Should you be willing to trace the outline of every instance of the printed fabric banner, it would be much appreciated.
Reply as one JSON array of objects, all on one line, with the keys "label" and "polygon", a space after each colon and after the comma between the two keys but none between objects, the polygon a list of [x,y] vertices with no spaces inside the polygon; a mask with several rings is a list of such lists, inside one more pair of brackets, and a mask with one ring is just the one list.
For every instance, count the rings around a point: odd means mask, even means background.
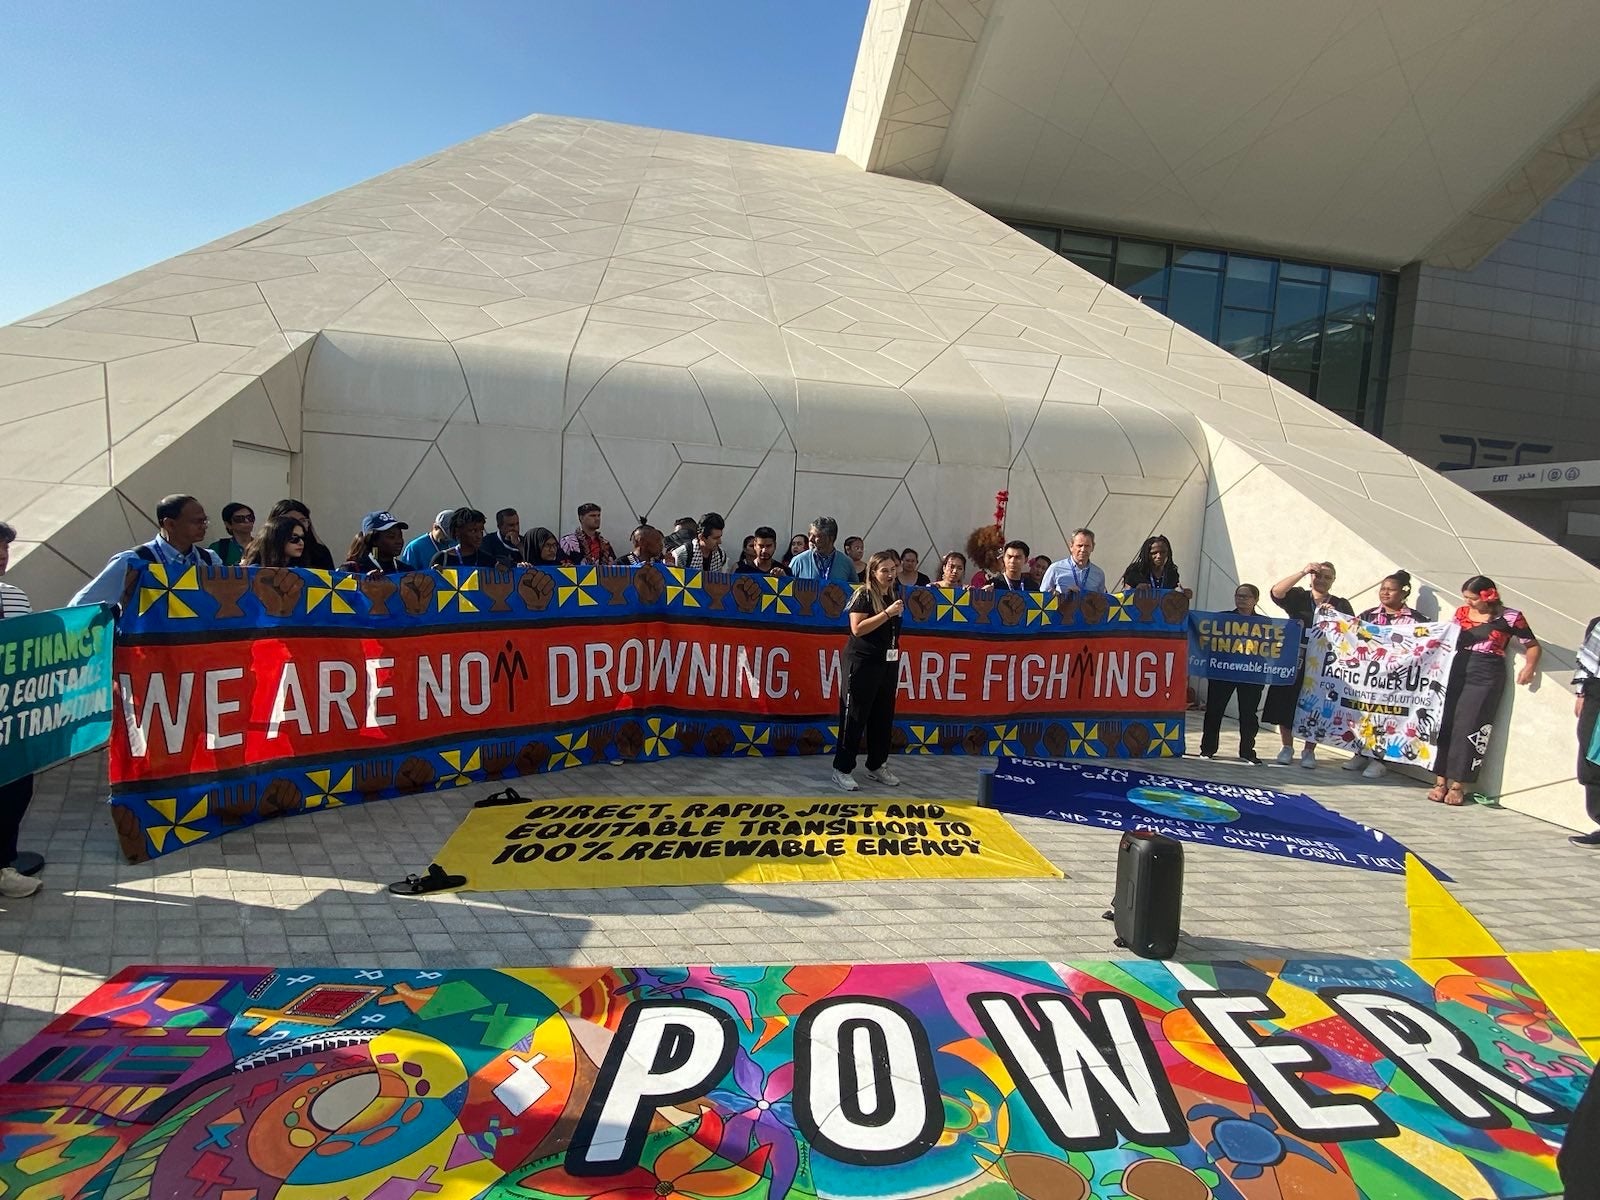
[{"label": "printed fabric banner", "polygon": [[110,610],[98,604],[36,613],[0,622],[0,783],[7,783],[71,757],[105,745],[112,728],[112,621]]},{"label": "printed fabric banner", "polygon": [[[754,575],[715,575],[673,567],[429,571],[389,579],[288,569],[190,568],[175,574],[153,563],[134,574],[118,632],[115,663],[117,721],[111,751],[112,803],[123,850],[137,861],[276,815],[603,761],[643,761],[683,754],[729,756],[833,753],[837,738],[847,593],[841,586]],[[1072,597],[918,587],[907,592],[894,742],[897,752],[1165,758],[1183,752],[1187,602],[1180,592]]]},{"label": "printed fabric banner", "polygon": [[1252,962],[971,962],[484,969],[130,966],[0,1063],[0,1171],[7,1200],[96,1198],[577,1200],[1529,1200],[1561,1192],[1555,1157],[1592,1069],[1580,1045],[1505,957],[1409,961],[1308,958]]},{"label": "printed fabric banner", "polygon": [[740,883],[838,882],[871,879],[979,878],[1059,878],[1062,874],[995,812],[967,804],[927,802],[857,802],[767,797],[653,797],[628,800],[606,797],[572,798],[550,803],[521,798],[479,802],[435,858],[446,873],[465,877],[467,889],[485,891]]},{"label": "printed fabric banner", "polygon": [[1302,638],[1302,625],[1297,621],[1271,618],[1259,615],[1245,616],[1235,612],[1192,612],[1189,616],[1189,675],[1193,677],[1270,685],[1291,683],[1297,672]]},{"label": "printed fabric banner", "polygon": [[1263,788],[1155,774],[1112,765],[1002,758],[995,769],[992,806],[1006,813],[1040,817],[1115,830],[1151,830],[1182,841],[1234,848],[1403,876],[1406,847],[1381,832],[1328,810],[1306,795],[1278,792]]},{"label": "printed fabric banner", "polygon": [[1298,737],[1353,752],[1361,749],[1379,758],[1432,770],[1458,630],[1452,621],[1372,626],[1334,612],[1319,615],[1307,635],[1306,668],[1293,729]]}]

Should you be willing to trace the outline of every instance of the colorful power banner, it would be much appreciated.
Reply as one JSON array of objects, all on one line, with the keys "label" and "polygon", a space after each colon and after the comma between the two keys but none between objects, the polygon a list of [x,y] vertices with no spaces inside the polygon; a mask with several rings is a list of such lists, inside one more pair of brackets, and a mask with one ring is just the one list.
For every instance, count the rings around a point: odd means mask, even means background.
[{"label": "colorful power banner", "polygon": [[1334,813],[1303,794],[1282,793],[1265,788],[1148,773],[1107,763],[1084,763],[1002,758],[996,767],[992,789],[992,806],[1003,812],[1051,819],[1114,830],[1151,830],[1179,840],[1393,874],[1405,874],[1406,847],[1381,832]]},{"label": "colorful power banner", "polygon": [[110,610],[96,605],[41,612],[0,622],[0,783],[10,782],[70,757],[105,745],[111,730],[112,632]]},{"label": "colorful power banner", "polygon": [[1380,759],[1411,764],[1432,771],[1448,681],[1454,657],[1457,628],[1452,622],[1388,625],[1368,625],[1337,613],[1319,615],[1307,635],[1306,668],[1293,730],[1298,737],[1352,751],[1363,750]]},{"label": "colorful power banner", "polygon": [[58,1200],[62,1197],[481,1198],[488,1200],[1191,1200],[1528,1200],[1561,1192],[1555,1157],[1592,1068],[1582,1048],[1505,957],[1411,961],[1308,958],[1251,962],[979,962],[478,969],[131,966],[0,1063],[0,1164],[8,1200]]},{"label": "colorful power banner", "polygon": [[[270,816],[597,762],[651,760],[682,754],[729,756],[832,753],[837,739],[847,591],[784,578],[712,575],[675,567],[447,570],[382,579],[287,569],[192,568],[173,574],[153,563],[133,581],[117,638],[115,674],[118,721],[110,755],[113,803],[124,850],[133,859],[159,854]],[[1036,754],[1089,757],[1163,757],[1182,753],[1187,601],[1178,593],[1072,597],[912,588],[902,640],[895,747],[903,753]]]},{"label": "colorful power banner", "polygon": [[1247,616],[1234,612],[1191,612],[1189,617],[1188,670],[1191,677],[1270,685],[1292,683],[1298,667],[1303,628],[1299,622],[1256,615]]}]

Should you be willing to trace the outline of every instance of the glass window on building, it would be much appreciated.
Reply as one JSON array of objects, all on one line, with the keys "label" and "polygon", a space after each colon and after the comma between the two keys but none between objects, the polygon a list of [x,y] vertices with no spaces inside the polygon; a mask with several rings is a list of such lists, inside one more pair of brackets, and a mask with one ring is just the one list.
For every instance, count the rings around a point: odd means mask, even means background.
[{"label": "glass window on building", "polygon": [[1381,430],[1383,387],[1396,286],[1393,275],[1093,232],[1018,224],[1019,231],[1052,248],[1079,266],[1344,417],[1375,431]]}]

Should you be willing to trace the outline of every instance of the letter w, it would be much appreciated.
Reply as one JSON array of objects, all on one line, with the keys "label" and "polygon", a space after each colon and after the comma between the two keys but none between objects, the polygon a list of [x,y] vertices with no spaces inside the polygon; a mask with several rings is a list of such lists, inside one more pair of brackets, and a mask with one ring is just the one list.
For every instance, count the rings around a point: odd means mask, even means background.
[{"label": "letter w", "polygon": [[666,675],[668,693],[676,693],[681,673],[686,646],[684,642],[658,641],[652,639],[649,675],[649,687],[652,692],[657,692],[662,675]]},{"label": "letter w", "polygon": [[[1190,1133],[1133,1001],[1121,994],[1101,992],[1082,997],[1083,1012],[1059,994],[1034,994],[1022,999],[998,993],[977,994],[970,999],[975,1013],[1035,1118],[1052,1141],[1067,1150],[1111,1149],[1124,1139],[1147,1145],[1179,1145],[1189,1140]],[[1106,1058],[1107,1050],[1117,1055],[1115,1067]]]},{"label": "letter w", "polygon": [[182,749],[194,682],[194,673],[184,672],[179,677],[176,711],[169,700],[165,675],[158,673],[149,676],[142,710],[135,712],[137,708],[131,676],[125,673],[118,676],[120,699],[132,758],[145,758],[149,752],[149,736],[153,714],[159,713],[167,753],[174,756]]}]

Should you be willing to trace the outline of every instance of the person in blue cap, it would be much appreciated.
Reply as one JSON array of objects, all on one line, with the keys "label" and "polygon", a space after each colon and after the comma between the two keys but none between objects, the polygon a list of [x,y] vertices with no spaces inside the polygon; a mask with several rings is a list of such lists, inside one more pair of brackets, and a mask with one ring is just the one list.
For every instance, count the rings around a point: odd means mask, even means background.
[{"label": "person in blue cap", "polygon": [[371,575],[405,573],[413,570],[403,557],[408,526],[385,510],[367,513],[362,520],[360,531],[351,544],[346,560],[341,566],[341,570]]}]

